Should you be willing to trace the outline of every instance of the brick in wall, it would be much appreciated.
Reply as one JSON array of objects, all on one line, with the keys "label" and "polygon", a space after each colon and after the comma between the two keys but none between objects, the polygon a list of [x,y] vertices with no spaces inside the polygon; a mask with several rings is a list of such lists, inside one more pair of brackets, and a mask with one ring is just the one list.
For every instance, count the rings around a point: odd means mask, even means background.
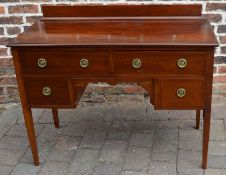
[{"label": "brick in wall", "polygon": [[24,5],[17,5],[9,6],[8,9],[9,14],[22,13],[38,13],[38,5],[26,4]]}]

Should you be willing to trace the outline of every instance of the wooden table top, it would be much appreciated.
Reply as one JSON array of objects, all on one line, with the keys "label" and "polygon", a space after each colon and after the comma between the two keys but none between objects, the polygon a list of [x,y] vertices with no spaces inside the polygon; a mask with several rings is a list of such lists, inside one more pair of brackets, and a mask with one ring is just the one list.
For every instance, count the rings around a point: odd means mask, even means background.
[{"label": "wooden table top", "polygon": [[22,34],[13,42],[7,46],[123,46],[176,46],[217,46],[218,44],[215,38],[211,27],[205,19],[201,17],[183,17],[179,18],[169,17],[126,18],[122,19],[112,18],[98,19],[90,17],[92,18],[63,18],[60,20],[48,19],[42,20],[36,23],[30,28]]}]

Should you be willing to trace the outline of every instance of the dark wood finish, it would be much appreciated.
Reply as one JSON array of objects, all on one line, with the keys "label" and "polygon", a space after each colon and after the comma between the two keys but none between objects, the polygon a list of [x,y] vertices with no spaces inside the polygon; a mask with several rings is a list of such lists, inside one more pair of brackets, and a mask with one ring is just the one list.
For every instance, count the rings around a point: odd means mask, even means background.
[{"label": "dark wood finish", "polygon": [[[158,104],[155,104],[161,109],[176,109],[203,108],[205,103],[204,102],[204,94],[203,90],[205,86],[204,81],[205,83],[204,79],[190,79],[184,78],[182,79],[161,79],[157,85],[158,91],[157,97],[155,98],[158,98]],[[181,88],[184,88],[186,91],[186,95],[182,98],[177,96],[177,90]]]},{"label": "dark wood finish", "polygon": [[19,60],[18,52],[17,50],[13,48],[12,50],[13,58],[16,74],[18,86],[20,97],[23,113],[26,127],[29,140],[33,157],[34,163],[37,167],[39,165],[39,161],[38,150],[37,145],[35,132],[33,120],[31,109],[28,104],[28,102],[26,96],[27,96],[25,90],[24,86],[24,82],[23,77],[21,73],[21,66]]},{"label": "dark wood finish", "polygon": [[52,113],[55,127],[58,128],[59,128],[59,124],[58,111],[56,108],[52,108]]},{"label": "dark wood finish", "polygon": [[126,9],[123,5],[110,5],[106,6],[100,5],[92,5],[86,6],[82,5],[74,6],[61,6],[60,11],[58,6],[54,6],[43,5],[42,10],[44,17],[109,17],[116,16],[120,17],[125,16],[201,16],[202,5],[173,5],[175,6],[169,5],[151,5],[153,6],[147,5],[127,5]]},{"label": "dark wood finish", "polygon": [[[34,51],[24,51],[20,53],[20,56],[23,74],[26,75],[38,74],[43,75],[69,74],[69,75],[88,74],[92,75],[97,74],[109,74],[109,69],[110,65],[108,61],[108,55],[107,51],[82,51],[76,52],[72,50],[57,49],[53,50],[39,50],[41,49]],[[40,68],[37,64],[37,60],[40,58],[45,58],[47,61],[47,67],[43,68]],[[80,60],[83,58],[87,59],[89,60],[89,64],[87,68],[82,68],[80,65]]]},{"label": "dark wood finish", "polygon": [[[56,78],[58,77],[50,78],[46,78],[41,77],[37,78],[26,78],[24,82],[25,89],[27,96],[27,100],[31,107],[40,106],[49,106],[53,105],[58,106],[63,106],[61,105],[68,106],[66,105],[72,106],[73,104],[70,93],[69,92],[69,87],[70,85],[68,81],[64,79]],[[51,88],[52,93],[48,97],[43,94],[43,87],[47,87]]]},{"label": "dark wood finish", "polygon": [[174,18],[166,18],[162,20],[149,19],[131,20],[88,20],[84,21],[73,19],[75,20],[40,21],[33,25],[15,40],[14,43],[9,44],[8,46],[56,46],[91,47],[95,47],[99,46],[104,47],[110,46],[121,47],[132,47],[136,49],[141,48],[145,48],[144,46],[160,47],[164,46],[168,48],[170,46],[175,47],[194,46],[195,48],[203,46],[217,46],[217,42],[210,26],[206,20],[202,18],[184,18],[184,20],[178,20]]},{"label": "dark wood finish", "polygon": [[[179,75],[177,74],[184,75],[204,75],[205,73],[206,66],[205,65],[205,58],[206,56],[204,51],[176,51],[178,52],[172,51],[124,51],[120,50],[120,51],[113,52],[113,61],[115,73],[120,74],[159,74],[174,74]],[[188,66],[185,68],[179,68],[177,64],[177,60],[181,58],[186,58],[188,62]],[[138,58],[142,61],[142,65],[141,67],[136,69],[132,66],[132,62],[134,58]]]},{"label": "dark wood finish", "polygon": [[[44,18],[32,26],[7,46],[13,47],[13,54],[22,106],[35,165],[39,163],[35,134],[30,107],[51,108],[55,126],[59,128],[58,108],[74,108],[78,103],[87,84],[91,82],[106,82],[110,84],[115,84],[119,82],[136,82],[149,93],[151,102],[156,109],[185,109],[196,110],[196,128],[199,128],[200,116],[200,110],[203,110],[204,117],[203,150],[202,168],[207,168],[208,147],[211,112],[211,104],[214,48],[218,44],[210,26],[205,18],[201,16],[201,5],[195,5],[139,5],[121,6],[115,5],[111,6],[75,6],[71,7],[65,6],[43,6]],[[41,68],[36,65],[39,58],[45,58],[48,62],[47,67]],[[184,68],[179,68],[176,61],[181,58],[186,58],[188,65]],[[139,58],[142,62],[141,67],[136,69],[131,65],[134,58]],[[80,67],[80,61],[83,57],[88,59],[90,64],[85,68]],[[185,97],[178,97],[177,90],[183,87],[186,91]],[[43,95],[43,87],[50,87],[52,92],[49,96]]]},{"label": "dark wood finish", "polygon": [[200,128],[200,110],[196,110],[196,127],[195,128],[199,130]]},{"label": "dark wood finish", "polygon": [[211,112],[211,108],[212,92],[213,74],[214,55],[214,50],[213,48],[209,50],[209,53],[207,59],[207,64],[208,69],[206,73],[206,80],[205,97],[206,97],[205,106],[203,110],[203,116],[204,120],[203,127],[203,140],[202,165],[203,168],[206,169],[208,164],[208,147],[210,130]]}]

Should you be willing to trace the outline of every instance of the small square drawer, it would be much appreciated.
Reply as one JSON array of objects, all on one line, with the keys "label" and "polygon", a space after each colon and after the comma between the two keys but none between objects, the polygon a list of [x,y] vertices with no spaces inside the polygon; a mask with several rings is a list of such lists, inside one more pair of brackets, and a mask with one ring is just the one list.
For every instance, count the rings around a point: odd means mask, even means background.
[{"label": "small square drawer", "polygon": [[186,74],[195,75],[205,75],[206,65],[205,61],[206,53],[203,51],[114,51],[113,54],[113,60],[115,73],[122,74],[158,74],[188,75]]},{"label": "small square drawer", "polygon": [[25,87],[25,92],[27,96],[28,100],[28,104],[32,106],[40,106],[57,105],[55,106],[62,105],[69,106],[73,105],[73,101],[74,101],[72,96],[70,93],[70,85],[68,81],[63,79],[57,78],[26,78],[24,79]]},{"label": "small square drawer", "polygon": [[162,79],[158,80],[158,82],[156,88],[157,91],[155,99],[156,99],[158,103],[157,104],[158,108],[163,109],[194,109],[205,106],[204,105],[205,80],[203,79],[190,79],[186,78],[184,79]]},{"label": "small square drawer", "polygon": [[108,55],[106,51],[79,51],[63,49],[57,50],[27,50],[19,54],[20,63],[22,68],[22,73],[25,75],[37,74],[40,75],[54,75],[58,74],[75,75],[83,75],[90,74],[88,75],[99,74],[108,74],[109,70],[109,62]]}]

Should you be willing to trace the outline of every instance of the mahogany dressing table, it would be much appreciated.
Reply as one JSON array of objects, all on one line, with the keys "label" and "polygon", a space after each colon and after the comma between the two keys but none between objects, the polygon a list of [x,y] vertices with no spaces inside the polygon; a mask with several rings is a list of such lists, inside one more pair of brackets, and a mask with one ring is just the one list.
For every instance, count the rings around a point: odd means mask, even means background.
[{"label": "mahogany dressing table", "polygon": [[31,108],[51,108],[55,126],[59,128],[58,108],[75,108],[87,84],[91,82],[106,82],[110,84],[121,82],[136,82],[141,86],[146,89],[150,96],[150,100],[156,109],[196,110],[196,128],[199,129],[200,117],[200,110],[203,110],[204,125],[203,136],[202,168],[207,168],[208,147],[210,126],[213,67],[214,57],[214,49],[218,44],[210,26],[205,18],[201,16],[201,5],[109,5],[105,6],[95,5],[91,6],[42,6],[44,17],[33,25],[8,46],[12,47],[12,51],[25,122],[35,165],[39,165],[39,159]]}]

